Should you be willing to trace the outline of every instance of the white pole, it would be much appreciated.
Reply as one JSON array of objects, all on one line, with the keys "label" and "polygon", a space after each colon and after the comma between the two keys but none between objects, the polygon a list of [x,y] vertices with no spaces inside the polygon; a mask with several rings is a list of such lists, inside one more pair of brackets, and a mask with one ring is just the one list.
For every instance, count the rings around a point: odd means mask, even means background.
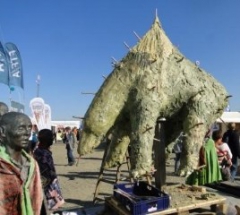
[{"label": "white pole", "polygon": [[9,108],[11,112],[12,110],[12,97],[11,90],[12,92],[10,85],[9,88],[9,99],[10,103],[9,107],[11,108]]},{"label": "white pole", "polygon": [[37,88],[37,92],[36,97],[39,97],[40,87],[40,79],[41,81],[40,75],[38,75],[36,80]]}]

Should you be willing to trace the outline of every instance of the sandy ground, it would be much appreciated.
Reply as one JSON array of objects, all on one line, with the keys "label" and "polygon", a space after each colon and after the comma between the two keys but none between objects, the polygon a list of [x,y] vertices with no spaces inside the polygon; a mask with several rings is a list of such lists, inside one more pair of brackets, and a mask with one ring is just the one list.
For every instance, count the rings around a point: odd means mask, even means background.
[{"label": "sandy ground", "polygon": [[[103,204],[103,201],[97,201],[93,205],[94,192],[96,187],[97,181],[99,175],[101,164],[104,151],[105,145],[100,146],[100,147],[95,149],[93,153],[86,155],[79,160],[78,165],[70,166],[67,165],[67,159],[65,145],[61,142],[59,142],[54,144],[52,148],[53,156],[55,164],[63,195],[65,199],[65,203],[64,207],[68,208],[75,207],[91,207]],[[98,197],[102,199],[105,197],[111,196],[113,192],[113,184],[115,180],[116,174],[116,169],[112,169],[104,172],[104,178],[110,179],[113,183],[109,183],[101,182],[99,189],[99,193]],[[184,178],[172,176],[173,166],[174,165],[169,164],[167,175],[172,178],[169,178],[171,182],[182,183],[184,182]],[[127,165],[122,165],[122,178],[129,176],[127,170]],[[76,151],[73,151],[77,161],[78,155]]]},{"label": "sandy ground", "polygon": [[[52,148],[53,156],[59,181],[61,186],[63,196],[65,200],[65,205],[63,206],[67,208],[76,207],[90,207],[95,206],[103,203],[99,200],[94,206],[93,201],[94,193],[96,185],[100,170],[100,168],[104,151],[104,146],[99,147],[92,153],[87,155],[78,160],[78,156],[78,155],[75,149],[74,154],[78,161],[78,165],[70,166],[67,165],[67,158],[65,146],[62,142],[59,142],[54,144]],[[112,195],[112,191],[113,185],[108,183],[101,183],[99,187],[99,197]],[[114,181],[115,174],[114,170],[106,172],[108,177]]]},{"label": "sandy ground", "polygon": [[[93,203],[94,193],[98,178],[103,155],[104,151],[105,145],[96,148],[94,152],[83,157],[79,160],[78,165],[70,166],[67,165],[67,159],[65,145],[61,142],[53,144],[52,148],[53,156],[55,164],[63,195],[65,202],[63,208],[67,210],[73,208],[99,208],[103,206],[104,202],[100,200]],[[99,187],[99,193],[98,197],[102,198],[110,196],[113,194],[113,184],[115,180],[116,172],[115,168],[104,172],[104,177],[110,179],[112,183],[106,183],[102,182]],[[174,161],[172,156],[168,161],[167,166],[167,183],[184,183],[185,179],[182,177],[172,175]],[[236,204],[240,205],[240,200],[225,194],[223,195],[227,198],[227,202],[232,205]],[[128,177],[127,167],[126,165],[123,165],[122,170],[122,177]],[[78,156],[76,150],[75,149],[74,153],[77,162]]]}]

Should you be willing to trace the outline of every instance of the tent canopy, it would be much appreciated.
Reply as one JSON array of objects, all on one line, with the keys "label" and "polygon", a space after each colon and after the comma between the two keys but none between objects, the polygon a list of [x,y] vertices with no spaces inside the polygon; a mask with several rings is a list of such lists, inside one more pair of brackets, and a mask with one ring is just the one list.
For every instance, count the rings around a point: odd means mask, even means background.
[{"label": "tent canopy", "polygon": [[228,123],[232,122],[239,123],[240,123],[240,112],[224,112],[221,117],[216,120],[216,122],[223,123],[221,122]]}]

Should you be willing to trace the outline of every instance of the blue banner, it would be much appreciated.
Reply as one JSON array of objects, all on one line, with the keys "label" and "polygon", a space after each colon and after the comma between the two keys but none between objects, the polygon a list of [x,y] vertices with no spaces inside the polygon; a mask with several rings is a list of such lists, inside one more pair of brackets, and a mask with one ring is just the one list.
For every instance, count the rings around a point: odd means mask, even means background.
[{"label": "blue banner", "polygon": [[1,42],[0,43],[0,83],[3,83],[7,85],[9,84],[9,77],[8,66],[8,62],[6,54],[3,46]]},{"label": "blue banner", "polygon": [[19,50],[18,49],[15,44],[11,43],[6,43],[5,46],[6,52],[8,57],[9,65],[9,86],[17,86],[22,88],[22,89],[24,88],[23,79],[23,73],[22,62]]}]

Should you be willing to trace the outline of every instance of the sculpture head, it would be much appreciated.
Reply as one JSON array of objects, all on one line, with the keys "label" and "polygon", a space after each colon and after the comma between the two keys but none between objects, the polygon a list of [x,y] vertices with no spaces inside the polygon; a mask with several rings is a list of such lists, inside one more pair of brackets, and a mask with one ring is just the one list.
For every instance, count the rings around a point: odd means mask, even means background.
[{"label": "sculpture head", "polygon": [[[80,137],[81,143],[83,143],[86,145],[80,144],[78,146],[78,153],[81,155],[83,155],[87,153],[92,151],[101,141],[102,139],[101,137],[97,137],[97,136],[91,133],[85,132],[84,129],[81,133],[81,139]],[[87,143],[89,144],[86,144]]]},{"label": "sculpture head", "polygon": [[0,119],[1,117],[1,116],[9,111],[8,107],[5,103],[1,102],[0,103]]},{"label": "sculpture head", "polygon": [[0,120],[0,137],[1,145],[4,145],[7,149],[11,149],[11,151],[20,151],[28,146],[29,140],[29,138],[31,134],[32,124],[30,118],[26,115],[22,113],[16,112],[9,112],[5,114],[4,114]]}]

